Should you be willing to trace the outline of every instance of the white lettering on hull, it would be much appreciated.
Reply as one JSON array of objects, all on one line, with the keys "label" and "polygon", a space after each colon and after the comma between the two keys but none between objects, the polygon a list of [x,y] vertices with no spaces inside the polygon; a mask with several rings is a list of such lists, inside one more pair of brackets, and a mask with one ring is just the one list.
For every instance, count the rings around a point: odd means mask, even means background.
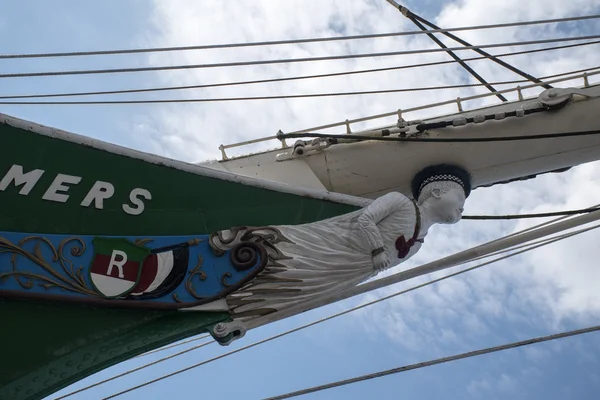
[{"label": "white lettering on hull", "polygon": [[138,215],[142,213],[145,206],[143,202],[139,197],[141,196],[147,200],[151,200],[151,193],[144,189],[138,188],[134,188],[130,193],[129,199],[135,206],[135,208],[123,203],[122,207],[125,212],[132,215]]},{"label": "white lettering on hull", "polygon": [[54,201],[63,203],[67,201],[69,197],[69,195],[65,193],[59,193],[68,191],[69,187],[63,184],[77,184],[81,181],[81,177],[63,174],[59,173],[45,193],[42,198],[46,200]]},{"label": "white lettering on hull", "polygon": [[19,194],[24,195],[28,195],[45,171],[40,169],[37,169],[24,174],[23,171],[23,167],[20,165],[13,165],[0,182],[0,191],[4,191],[13,181],[16,187],[23,185],[23,186],[19,192]]},{"label": "white lettering on hull", "polygon": [[111,183],[102,181],[96,181],[94,185],[88,193],[80,205],[84,207],[89,207],[93,201],[96,209],[103,209],[103,204],[104,200],[110,198],[114,193],[114,187]]},{"label": "white lettering on hull", "polygon": [[[22,186],[18,193],[27,197],[45,172],[43,169],[36,169],[25,173],[23,166],[15,164],[8,171],[0,181],[0,191],[5,191],[12,183],[16,187]],[[58,173],[42,197],[43,200],[65,203],[69,200],[70,194],[67,193],[71,186],[79,184],[82,180],[82,177]],[[103,181],[96,181],[92,187],[88,192],[80,204],[83,207],[89,207],[93,204],[96,209],[104,209],[104,201],[109,199],[115,194],[115,188],[112,183]],[[125,213],[136,216],[142,214],[145,209],[145,205],[144,200],[152,200],[151,192],[142,188],[134,188],[129,194],[129,198],[130,204],[122,204],[122,208]]]}]

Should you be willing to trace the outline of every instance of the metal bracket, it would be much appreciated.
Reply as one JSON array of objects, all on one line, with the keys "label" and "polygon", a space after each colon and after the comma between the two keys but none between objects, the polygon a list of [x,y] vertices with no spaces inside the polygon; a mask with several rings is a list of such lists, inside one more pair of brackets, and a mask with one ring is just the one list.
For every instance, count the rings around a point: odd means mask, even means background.
[{"label": "metal bracket", "polygon": [[213,327],[212,331],[212,335],[218,343],[225,347],[235,340],[239,339],[243,337],[247,331],[247,326],[243,322],[237,321],[233,321],[229,322],[222,322],[218,323]]},{"label": "metal bracket", "polygon": [[573,95],[578,95],[583,96],[588,98],[592,97],[583,90],[574,88],[551,88],[543,91],[538,97],[539,101],[545,106],[552,108],[556,108],[565,104],[572,99]]},{"label": "metal bracket", "polygon": [[330,146],[336,142],[326,138],[316,138],[309,141],[297,140],[293,146],[292,150],[285,153],[278,154],[276,157],[276,161],[283,161],[288,159],[301,157],[320,152],[330,147]]}]

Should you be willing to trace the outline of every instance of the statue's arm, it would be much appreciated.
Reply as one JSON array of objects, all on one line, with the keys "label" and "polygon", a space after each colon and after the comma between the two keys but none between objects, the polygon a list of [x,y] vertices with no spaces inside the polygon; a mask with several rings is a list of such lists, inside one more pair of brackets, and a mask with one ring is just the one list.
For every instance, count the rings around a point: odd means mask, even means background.
[{"label": "statue's arm", "polygon": [[392,192],[380,197],[376,199],[368,206],[364,210],[358,219],[359,225],[373,255],[374,256],[383,252],[384,242],[380,231],[376,224],[391,214],[403,208],[411,200],[402,194],[397,192]]}]

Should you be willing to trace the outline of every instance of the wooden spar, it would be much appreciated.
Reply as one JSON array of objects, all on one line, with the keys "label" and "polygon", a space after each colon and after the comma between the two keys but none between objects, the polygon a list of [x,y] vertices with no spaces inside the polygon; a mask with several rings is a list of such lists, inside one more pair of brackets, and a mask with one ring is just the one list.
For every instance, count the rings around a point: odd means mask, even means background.
[{"label": "wooden spar", "polygon": [[516,234],[489,242],[483,244],[432,262],[351,288],[337,295],[298,305],[272,315],[268,315],[247,321],[248,329],[254,328],[286,318],[323,306],[388,286],[417,277],[447,269],[452,267],[492,253],[508,249],[515,246],[596,221],[600,219],[600,210],[535,229],[529,228]]}]

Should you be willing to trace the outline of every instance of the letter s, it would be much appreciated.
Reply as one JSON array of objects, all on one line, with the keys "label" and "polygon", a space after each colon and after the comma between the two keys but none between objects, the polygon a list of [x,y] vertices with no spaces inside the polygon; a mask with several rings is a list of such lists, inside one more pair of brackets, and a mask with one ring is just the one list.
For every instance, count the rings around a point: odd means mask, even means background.
[{"label": "letter s", "polygon": [[127,204],[123,204],[122,207],[125,212],[131,215],[140,215],[144,210],[145,206],[143,202],[139,197],[143,197],[147,200],[151,200],[152,198],[151,194],[148,190],[140,188],[134,188],[130,193],[129,200],[136,207],[132,207]]}]

